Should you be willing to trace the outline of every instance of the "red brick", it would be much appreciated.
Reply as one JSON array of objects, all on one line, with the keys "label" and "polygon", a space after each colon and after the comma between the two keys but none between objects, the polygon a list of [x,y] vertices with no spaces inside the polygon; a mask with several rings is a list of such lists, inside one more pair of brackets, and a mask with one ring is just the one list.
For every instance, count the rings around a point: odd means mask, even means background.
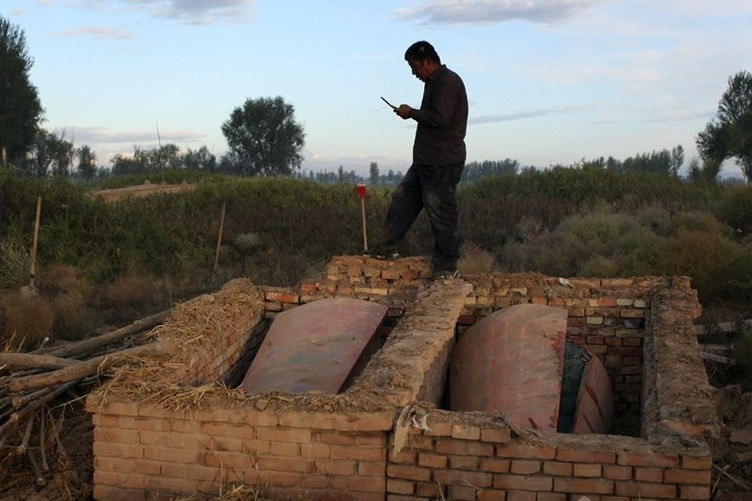
[{"label": "red brick", "polygon": [[384,477],[386,474],[386,462],[374,461],[358,461],[358,474],[362,476]]},{"label": "red brick", "polygon": [[477,489],[476,489],[465,484],[454,484],[449,486],[449,499],[460,501],[474,501],[476,498]]},{"label": "red brick", "polygon": [[95,456],[107,456],[127,458],[139,458],[144,457],[144,447],[137,444],[120,444],[95,441],[93,444],[93,452]]},{"label": "red brick", "polygon": [[104,404],[102,408],[96,409],[102,414],[107,414],[121,416],[139,416],[139,407],[137,403],[131,402],[118,402],[114,401]]},{"label": "red brick", "polygon": [[416,464],[418,455],[418,453],[412,450],[403,450],[396,454],[396,455],[391,452],[389,454],[389,459],[391,463],[402,464]]},{"label": "red brick", "polygon": [[431,478],[431,469],[414,466],[404,465],[388,464],[386,469],[387,477],[392,478],[399,478],[408,480],[423,481],[429,481]]},{"label": "red brick", "polygon": [[[300,449],[301,445],[296,443],[272,442],[270,445],[270,454],[280,457],[300,457],[301,455]],[[307,443],[302,445],[308,445]]]},{"label": "red brick", "polygon": [[617,464],[621,465],[636,466],[676,467],[678,466],[678,456],[651,452],[639,452],[622,451],[617,454]]},{"label": "red brick", "polygon": [[536,501],[567,501],[567,495],[563,493],[538,493],[537,496]]},{"label": "red brick", "polygon": [[[330,477],[332,486],[336,489],[341,489],[351,493],[370,492],[380,493],[379,499],[382,499],[386,489],[386,478],[366,477],[342,477],[334,476]],[[357,499],[364,499],[363,495],[358,495]]]},{"label": "red brick", "polygon": [[476,492],[476,497],[477,501],[506,501],[506,492],[502,491],[484,489]]},{"label": "red brick", "polygon": [[[125,459],[114,457],[102,456],[94,457],[94,468],[100,471],[106,471],[122,473],[129,473],[135,471],[137,462],[141,460],[131,459]],[[156,473],[159,473],[159,466],[158,463]]]},{"label": "red brick", "polygon": [[442,455],[427,453],[429,452],[420,452],[418,455],[417,465],[432,468],[445,468],[447,464],[447,457]]},{"label": "red brick", "polygon": [[507,496],[506,501],[537,501],[537,494],[534,492],[529,492],[512,490],[507,492]]},{"label": "red brick", "polygon": [[203,451],[160,447],[152,446],[145,446],[143,452],[144,458],[159,461],[190,464],[200,463],[203,456]]},{"label": "red brick", "polygon": [[573,472],[573,476],[578,477],[602,477],[602,465],[598,464],[581,464],[577,463],[579,464],[574,464]]},{"label": "red brick", "polygon": [[710,470],[712,465],[712,459],[710,455],[702,456],[698,456],[686,455],[681,457],[681,464],[684,469]]},{"label": "red brick", "polygon": [[387,442],[388,435],[385,433],[379,432],[377,433],[364,434],[362,433],[358,435],[358,445],[365,446],[370,446],[385,447]]},{"label": "red brick", "polygon": [[241,452],[247,453],[251,455],[268,454],[271,452],[272,445],[271,442],[254,440],[243,440],[241,444]]},{"label": "red brick", "polygon": [[357,474],[357,465],[356,461],[344,460],[319,459],[315,461],[315,471],[326,474],[340,475],[345,476]]},{"label": "red brick", "polygon": [[317,474],[313,474],[305,475],[303,479],[300,483],[300,487],[304,489],[326,489],[329,485],[329,475],[323,475]]},{"label": "red brick", "polygon": [[330,456],[333,459],[373,460],[386,460],[386,453],[385,449],[375,447],[371,448],[359,447],[332,446]]},{"label": "red brick", "polygon": [[535,476],[527,476],[500,474],[495,474],[493,480],[493,487],[497,489],[532,491],[551,491],[553,486],[553,479],[549,477]]},{"label": "red brick", "polygon": [[438,439],[436,442],[436,452],[443,454],[454,455],[465,455],[488,456],[494,456],[494,445],[475,441],[443,439]]},{"label": "red brick", "polygon": [[511,432],[509,428],[503,427],[505,428],[491,428],[481,429],[480,440],[484,442],[502,443],[506,443],[510,441],[511,437]]},{"label": "red brick", "polygon": [[264,471],[285,472],[308,473],[312,473],[314,470],[314,461],[312,460],[297,458],[267,457],[259,457],[256,462],[260,470]]},{"label": "red brick", "polygon": [[317,443],[313,443],[311,444],[304,444],[300,445],[300,451],[301,457],[308,458],[328,458],[330,455],[330,448],[328,445]]},{"label": "red brick", "polygon": [[456,439],[473,440],[480,440],[481,431],[478,426],[466,425],[458,425],[454,424],[452,428],[451,436]]},{"label": "red brick", "polygon": [[441,436],[443,437],[447,437],[451,436],[452,428],[452,424],[447,422],[431,422],[430,425],[431,430],[430,434],[437,437]]},{"label": "red brick", "polygon": [[95,483],[93,493],[95,499],[105,499],[111,501],[146,501],[146,492],[143,490],[128,489],[98,484]]},{"label": "red brick", "polygon": [[191,465],[171,463],[163,463],[160,474],[169,477],[188,478],[193,480],[212,481],[216,479],[218,475],[218,472],[216,468],[199,465]]},{"label": "red brick", "polygon": [[205,451],[202,456],[201,460],[196,463],[203,464],[207,466],[218,467],[225,469],[231,469],[254,470],[257,466],[253,456],[247,453],[243,453],[216,451]]},{"label": "red brick", "polygon": [[95,427],[93,431],[93,437],[95,441],[99,441],[123,444],[139,444],[139,432],[134,429],[129,429],[106,427]]},{"label": "red brick", "polygon": [[327,431],[316,434],[317,440],[325,444],[342,445],[358,445],[358,435],[350,432],[346,433],[334,431]]},{"label": "red brick", "polygon": [[449,456],[449,468],[459,470],[477,470],[478,466],[479,458],[472,456]]},{"label": "red brick", "polygon": [[258,427],[256,430],[256,438],[266,441],[275,442],[293,442],[302,444],[311,443],[311,430],[298,428],[280,428]]},{"label": "red brick", "polygon": [[386,280],[396,280],[400,278],[401,273],[399,269],[386,269],[388,270],[383,270],[381,273],[381,277]]},{"label": "red brick", "polygon": [[685,500],[705,500],[710,499],[710,486],[693,486],[681,485],[680,488],[680,499]]},{"label": "red brick", "polygon": [[463,485],[471,485],[478,488],[483,488],[490,487],[493,482],[493,476],[491,473],[453,470],[438,470],[434,472],[433,478],[442,485],[450,485],[456,483]]},{"label": "red brick", "polygon": [[612,479],[617,480],[627,480],[632,479],[632,467],[626,466],[607,465],[603,465],[603,474],[604,478]]},{"label": "red brick", "polygon": [[558,477],[554,479],[554,491],[559,492],[585,494],[613,494],[614,490],[614,481],[603,479],[583,479],[568,477]]},{"label": "red brick", "polygon": [[481,458],[480,465],[480,470],[489,472],[498,473],[509,473],[510,467],[510,461],[506,459],[488,458]]},{"label": "red brick", "polygon": [[387,479],[386,485],[386,489],[387,493],[394,494],[410,495],[414,494],[415,490],[415,483],[403,480],[395,479]]},{"label": "red brick", "polygon": [[525,460],[513,460],[510,469],[511,473],[517,474],[528,475],[538,473],[541,471],[541,464],[539,461]]},{"label": "red brick", "polygon": [[[282,292],[278,291],[265,291],[265,300],[270,301],[276,301],[284,303],[299,303],[299,295],[295,294]],[[358,269],[358,275],[360,272]]]},{"label": "red brick", "polygon": [[634,470],[634,479],[638,481],[643,482],[663,483],[664,479],[664,470],[660,468],[636,467]]},{"label": "red brick", "polygon": [[[430,498],[435,499],[437,498],[446,499],[446,489],[442,486],[435,482],[417,482],[416,487],[415,495],[422,498]],[[410,498],[411,501],[415,498]],[[391,496],[389,499],[391,500]]]},{"label": "red brick", "polygon": [[559,476],[572,476],[573,470],[573,464],[571,463],[558,462],[550,461],[546,461],[543,465],[543,472],[550,475]]},{"label": "red brick", "polygon": [[664,483],[690,484],[694,484],[709,485],[711,481],[711,474],[710,470],[703,471],[701,470],[672,470],[670,469],[665,471],[664,479]]},{"label": "red brick", "polygon": [[552,459],[556,456],[556,450],[554,447],[542,445],[535,446],[516,443],[507,443],[509,444],[497,445],[496,448],[496,456],[504,458],[516,458],[543,459],[541,460]]},{"label": "red brick", "polygon": [[616,454],[612,451],[580,449],[568,448],[559,448],[556,454],[556,459],[562,461],[566,461],[586,463],[594,463],[607,464],[615,462]]},{"label": "red brick", "polygon": [[629,482],[617,482],[615,486],[615,495],[628,496],[635,498],[666,498],[673,499],[677,497],[677,490],[674,485],[654,484],[642,482],[641,483]]},{"label": "red brick", "polygon": [[253,439],[255,434],[254,428],[246,425],[240,425],[228,423],[210,422],[203,422],[200,428],[200,433],[210,436],[221,436],[242,439],[246,438]]}]

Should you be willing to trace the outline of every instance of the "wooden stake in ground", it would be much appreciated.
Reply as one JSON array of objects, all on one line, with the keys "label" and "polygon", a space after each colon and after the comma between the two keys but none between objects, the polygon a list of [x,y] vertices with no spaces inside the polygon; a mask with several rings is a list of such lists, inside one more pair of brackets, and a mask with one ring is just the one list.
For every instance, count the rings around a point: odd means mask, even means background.
[{"label": "wooden stake in ground", "polygon": [[368,251],[368,246],[366,224],[365,201],[366,189],[366,185],[361,183],[357,184],[357,191],[361,201],[361,205],[363,233],[363,241],[364,251]]},{"label": "wooden stake in ground", "polygon": [[41,196],[38,196],[37,200],[35,225],[33,239],[32,253],[31,257],[30,280],[30,286],[34,286],[35,269],[36,263],[36,258],[38,239],[38,233],[40,224],[41,206]]},{"label": "wooden stake in ground", "polygon": [[224,224],[226,209],[226,202],[223,202],[222,206],[221,213],[220,225],[218,235],[214,262],[212,270],[212,275],[216,274],[218,268],[218,264],[219,254],[220,250]]}]

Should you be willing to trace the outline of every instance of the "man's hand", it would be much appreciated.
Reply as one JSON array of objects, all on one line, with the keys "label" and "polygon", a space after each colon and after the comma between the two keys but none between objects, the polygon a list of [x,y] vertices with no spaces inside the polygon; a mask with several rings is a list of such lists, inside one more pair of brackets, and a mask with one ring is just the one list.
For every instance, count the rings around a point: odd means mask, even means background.
[{"label": "man's hand", "polygon": [[412,109],[409,105],[403,104],[402,104],[394,110],[397,115],[404,119],[409,119]]}]

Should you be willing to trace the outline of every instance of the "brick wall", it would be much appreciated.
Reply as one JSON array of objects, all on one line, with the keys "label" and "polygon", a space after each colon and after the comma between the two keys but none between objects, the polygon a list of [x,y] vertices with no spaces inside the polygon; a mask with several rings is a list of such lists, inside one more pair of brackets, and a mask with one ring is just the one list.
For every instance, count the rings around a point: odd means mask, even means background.
[{"label": "brick wall", "polygon": [[304,493],[313,498],[335,491],[347,492],[360,499],[384,499],[387,438],[394,419],[391,412],[356,413],[338,414],[326,411],[307,411],[275,409],[256,410],[255,406],[263,407],[263,401],[228,409],[225,395],[214,393],[203,398],[201,410],[184,413],[141,403],[103,405],[94,412],[95,498],[108,500],[123,499],[135,500],[170,499],[177,493],[195,493],[216,494],[230,486],[240,484],[251,486],[270,496],[284,496]]},{"label": "brick wall", "polygon": [[[696,365],[703,366],[689,333],[699,306],[686,278],[637,278],[626,280],[560,280],[535,274],[478,276],[437,282],[423,280],[431,270],[424,259],[412,258],[389,262],[353,257],[333,258],[325,278],[293,288],[234,286],[234,295],[223,292],[196,302],[160,328],[159,337],[182,341],[169,361],[144,361],[155,380],[143,383],[135,394],[120,377],[90,395],[86,403],[95,425],[95,498],[100,499],[168,499],[176,494],[217,494],[235,484],[247,484],[272,497],[299,496],[311,499],[426,499],[433,498],[562,501],[586,495],[593,501],[633,501],[649,499],[705,499],[709,496],[711,460],[706,438],[715,431],[714,417],[705,412],[713,404],[702,391],[689,395],[670,383],[688,373],[692,385],[704,388]],[[619,398],[620,428],[635,436],[583,436],[515,431],[501,416],[440,410],[448,356],[456,335],[493,310],[524,302],[567,306],[569,313],[568,336],[590,348],[604,361]],[[345,392],[338,395],[245,394],[218,384],[244,352],[252,351],[276,312],[337,294],[378,301],[391,306],[383,330],[387,340]],[[181,330],[187,321],[204,334],[194,339]],[[197,315],[196,308],[206,308],[210,315]],[[670,362],[677,356],[684,361],[678,366]]]},{"label": "brick wall", "polygon": [[568,436],[554,433],[520,436],[504,424],[503,420],[466,412],[459,420],[455,413],[428,408],[415,407],[410,410],[413,419],[424,426],[410,426],[408,445],[395,454],[394,439],[392,434],[386,486],[389,499],[394,501],[415,499],[498,500],[564,501],[585,496],[594,501],[603,500],[672,499],[697,500],[709,498],[711,459],[707,449],[688,449],[648,444],[641,439],[609,436]]}]

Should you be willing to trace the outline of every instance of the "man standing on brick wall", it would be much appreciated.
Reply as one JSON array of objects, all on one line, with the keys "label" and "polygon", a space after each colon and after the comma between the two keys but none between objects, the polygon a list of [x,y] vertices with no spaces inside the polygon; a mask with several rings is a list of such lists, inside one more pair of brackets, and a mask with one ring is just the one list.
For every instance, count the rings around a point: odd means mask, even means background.
[{"label": "man standing on brick wall", "polygon": [[432,255],[434,268],[434,278],[456,275],[459,253],[458,208],[456,198],[456,190],[466,158],[465,138],[468,114],[468,99],[462,78],[442,64],[433,46],[425,41],[419,41],[410,46],[405,53],[405,58],[415,76],[425,83],[420,109],[415,109],[406,104],[394,108],[395,113],[403,119],[414,119],[417,123],[413,151],[413,162],[394,194],[388,211],[384,227],[384,240],[368,254],[381,259],[392,259],[398,257],[398,247],[421,211],[425,209],[432,229],[434,244]]}]

